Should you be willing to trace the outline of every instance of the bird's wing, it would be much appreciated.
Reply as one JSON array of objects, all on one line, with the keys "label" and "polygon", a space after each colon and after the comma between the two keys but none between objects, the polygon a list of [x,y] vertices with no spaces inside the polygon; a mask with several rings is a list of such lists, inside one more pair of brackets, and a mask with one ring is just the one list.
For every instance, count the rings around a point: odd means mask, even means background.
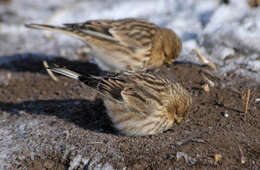
[{"label": "bird's wing", "polygon": [[131,86],[126,88],[121,92],[122,98],[126,107],[131,111],[142,115],[148,115],[151,108],[148,107],[152,106],[149,104],[149,99],[146,98],[146,96],[142,96],[142,90],[139,89],[133,86],[132,88]]},{"label": "bird's wing", "polygon": [[79,80],[88,86],[94,89],[103,95],[108,97],[118,102],[122,102],[122,98],[121,93],[125,86],[125,80],[121,78],[118,78],[119,73],[103,72],[104,76],[100,76],[86,75],[88,74],[83,75],[75,72],[68,69],[57,66],[53,66],[55,67],[48,68],[50,71],[58,73],[70,78]]},{"label": "bird's wing", "polygon": [[67,27],[73,27],[79,30],[88,34],[90,33],[95,34],[100,37],[106,38],[109,40],[113,40],[121,45],[131,48],[135,49],[136,48],[151,48],[153,37],[156,32],[157,26],[154,24],[139,20],[133,19],[123,19],[121,20],[94,20],[79,24],[63,24]]},{"label": "bird's wing", "polygon": [[[125,72],[124,74],[118,73],[111,74],[111,73],[105,76],[88,78],[84,76],[78,78],[82,81],[87,85],[91,87],[94,87],[98,92],[107,97],[108,97],[114,101],[119,103],[123,105],[129,109],[129,110],[138,114],[145,115],[152,113],[158,105],[157,106],[158,102],[154,100],[159,100],[146,88],[139,85],[141,84],[134,81],[136,80],[131,80],[137,78],[138,75],[135,73],[130,73],[132,72],[127,73]],[[94,81],[92,80],[95,79]]]},{"label": "bird's wing", "polygon": [[118,26],[112,27],[109,31],[112,36],[116,39],[123,45],[132,48],[137,49],[135,48],[150,49],[152,46],[152,42],[154,38],[157,29],[158,29],[156,25],[146,22],[138,20],[129,20],[125,23],[123,23]]},{"label": "bird's wing", "polygon": [[66,33],[81,39],[83,39],[89,36],[95,37],[104,40],[113,41],[114,43],[134,49],[139,48],[146,49],[150,49],[152,45],[152,41],[158,27],[154,24],[139,20],[133,19],[124,19],[120,20],[92,20],[82,23],[75,23],[63,24],[63,27],[55,26],[40,24],[26,24],[27,27],[37,29],[42,29]]},{"label": "bird's wing", "polygon": [[134,72],[114,73],[107,72],[102,76],[82,75],[72,71],[65,68],[55,67],[49,68],[52,71],[63,75],[71,78],[79,80],[84,83],[88,86],[96,90],[101,94],[109,98],[114,101],[125,105],[129,110],[142,115],[146,115],[152,113],[160,105],[162,105],[159,95],[155,93],[154,87],[150,86],[151,87],[147,86],[147,82],[149,85],[151,81],[155,83],[163,83],[164,86],[164,82],[158,82],[154,81],[154,77],[145,73],[141,74],[137,74]]},{"label": "bird's wing", "polygon": [[123,79],[113,78],[109,77],[111,78],[102,78],[102,81],[98,84],[97,88],[98,92],[99,90],[103,95],[108,96],[114,99],[118,102],[123,102],[123,99],[121,93],[125,87],[125,81]]},{"label": "bird's wing", "polygon": [[127,107],[132,111],[138,113],[147,115],[153,113],[160,108],[164,106],[164,102],[162,100],[164,99],[163,94],[168,89],[169,83],[167,80],[161,79],[158,77],[148,73],[142,72],[137,73],[133,72],[127,72],[128,81],[130,81],[124,89],[122,90],[121,95],[124,103],[126,107]]},{"label": "bird's wing", "polygon": [[92,20],[94,21],[90,21],[83,23],[76,23],[62,24],[65,26],[55,26],[43,24],[26,24],[25,26],[29,28],[37,29],[41,29],[46,30],[60,32],[73,36],[77,38],[83,39],[83,40],[90,36],[93,37],[95,37],[104,40],[112,41],[118,43],[118,40],[113,37],[108,31],[111,27],[109,20]]},{"label": "bird's wing", "polygon": [[88,86],[96,90],[101,94],[117,102],[123,102],[123,97],[122,99],[121,93],[125,87],[125,80],[120,77],[120,73],[113,73],[107,72],[107,74],[102,76],[83,75],[79,77],[79,80]]}]

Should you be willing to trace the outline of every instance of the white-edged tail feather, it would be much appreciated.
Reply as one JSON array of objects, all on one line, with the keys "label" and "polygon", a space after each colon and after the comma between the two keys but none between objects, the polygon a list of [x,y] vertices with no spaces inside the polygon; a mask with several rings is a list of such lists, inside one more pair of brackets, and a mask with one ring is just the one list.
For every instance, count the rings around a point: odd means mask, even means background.
[{"label": "white-edged tail feather", "polygon": [[[73,26],[73,24],[64,24],[65,27],[57,26],[48,25],[42,24],[25,24],[25,26],[29,28],[45,30],[50,31],[60,32],[71,35],[77,38],[84,39],[88,36],[101,38],[107,40],[117,42],[119,41],[115,38],[111,36],[98,32],[86,29],[78,28],[76,29],[69,26]],[[77,24],[74,25],[77,26]]]},{"label": "white-edged tail feather", "polygon": [[79,80],[79,78],[81,75],[77,73],[67,69],[63,68],[47,68],[53,72],[58,73],[62,75],[66,76],[73,79]]},{"label": "white-edged tail feather", "polygon": [[64,33],[80,39],[84,39],[85,37],[79,34],[77,31],[70,28],[57,26],[48,25],[40,24],[26,24],[25,26],[29,28],[44,30],[58,32]]}]

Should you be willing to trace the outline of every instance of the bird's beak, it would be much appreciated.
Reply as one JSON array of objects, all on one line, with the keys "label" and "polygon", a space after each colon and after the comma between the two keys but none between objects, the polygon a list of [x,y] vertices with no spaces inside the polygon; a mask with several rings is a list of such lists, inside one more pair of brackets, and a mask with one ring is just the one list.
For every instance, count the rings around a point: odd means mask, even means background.
[{"label": "bird's beak", "polygon": [[172,60],[170,59],[169,59],[165,61],[166,65],[169,66],[172,64]]},{"label": "bird's beak", "polygon": [[175,115],[175,119],[176,123],[180,124],[183,118],[181,117],[177,117],[179,116]]}]

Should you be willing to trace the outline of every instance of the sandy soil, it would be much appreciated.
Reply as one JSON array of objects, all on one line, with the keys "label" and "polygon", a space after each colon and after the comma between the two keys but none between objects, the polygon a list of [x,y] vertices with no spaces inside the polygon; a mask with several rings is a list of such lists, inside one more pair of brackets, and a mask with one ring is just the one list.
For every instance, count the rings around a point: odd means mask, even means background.
[{"label": "sandy soil", "polygon": [[[129,137],[118,134],[113,128],[100,98],[94,91],[76,81],[59,76],[60,81],[55,82],[45,73],[41,61],[33,59],[34,53],[31,57],[15,62],[0,66],[0,74],[3,75],[0,84],[0,128],[10,132],[11,138],[6,146],[11,149],[16,147],[7,161],[12,165],[10,169],[91,169],[95,168],[106,169],[123,169],[168,169],[184,168],[193,169],[260,169],[260,110],[260,102],[256,103],[256,98],[260,96],[260,88],[252,80],[237,76],[231,72],[225,76],[219,76],[220,79],[215,81],[215,87],[210,87],[210,92],[206,92],[201,88],[205,82],[200,73],[208,68],[192,64],[176,63],[169,68],[163,67],[159,73],[173,77],[185,87],[193,95],[193,106],[181,124],[176,124],[169,130],[162,134],[143,137]],[[57,56],[52,62],[64,65],[71,69],[82,73],[89,72],[98,75],[99,71],[96,66],[85,61],[69,61]],[[248,112],[244,113],[248,87],[251,91]],[[214,157],[218,154],[222,155],[220,159]],[[243,156],[246,163],[240,163]]]}]

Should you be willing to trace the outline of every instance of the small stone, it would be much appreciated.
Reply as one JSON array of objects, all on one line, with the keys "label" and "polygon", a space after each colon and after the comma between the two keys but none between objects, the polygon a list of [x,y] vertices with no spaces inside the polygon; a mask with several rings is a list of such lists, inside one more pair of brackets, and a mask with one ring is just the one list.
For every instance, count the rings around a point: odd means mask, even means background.
[{"label": "small stone", "polygon": [[44,167],[48,169],[53,169],[55,166],[55,162],[51,160],[46,160],[44,164]]},{"label": "small stone", "polygon": [[222,155],[220,154],[215,154],[214,157],[216,163],[220,162],[222,159]]},{"label": "small stone", "polygon": [[202,89],[206,92],[209,92],[210,91],[209,86],[207,83],[202,85]]},{"label": "small stone", "polygon": [[226,112],[221,112],[221,113],[225,118],[229,117],[229,114]]}]

